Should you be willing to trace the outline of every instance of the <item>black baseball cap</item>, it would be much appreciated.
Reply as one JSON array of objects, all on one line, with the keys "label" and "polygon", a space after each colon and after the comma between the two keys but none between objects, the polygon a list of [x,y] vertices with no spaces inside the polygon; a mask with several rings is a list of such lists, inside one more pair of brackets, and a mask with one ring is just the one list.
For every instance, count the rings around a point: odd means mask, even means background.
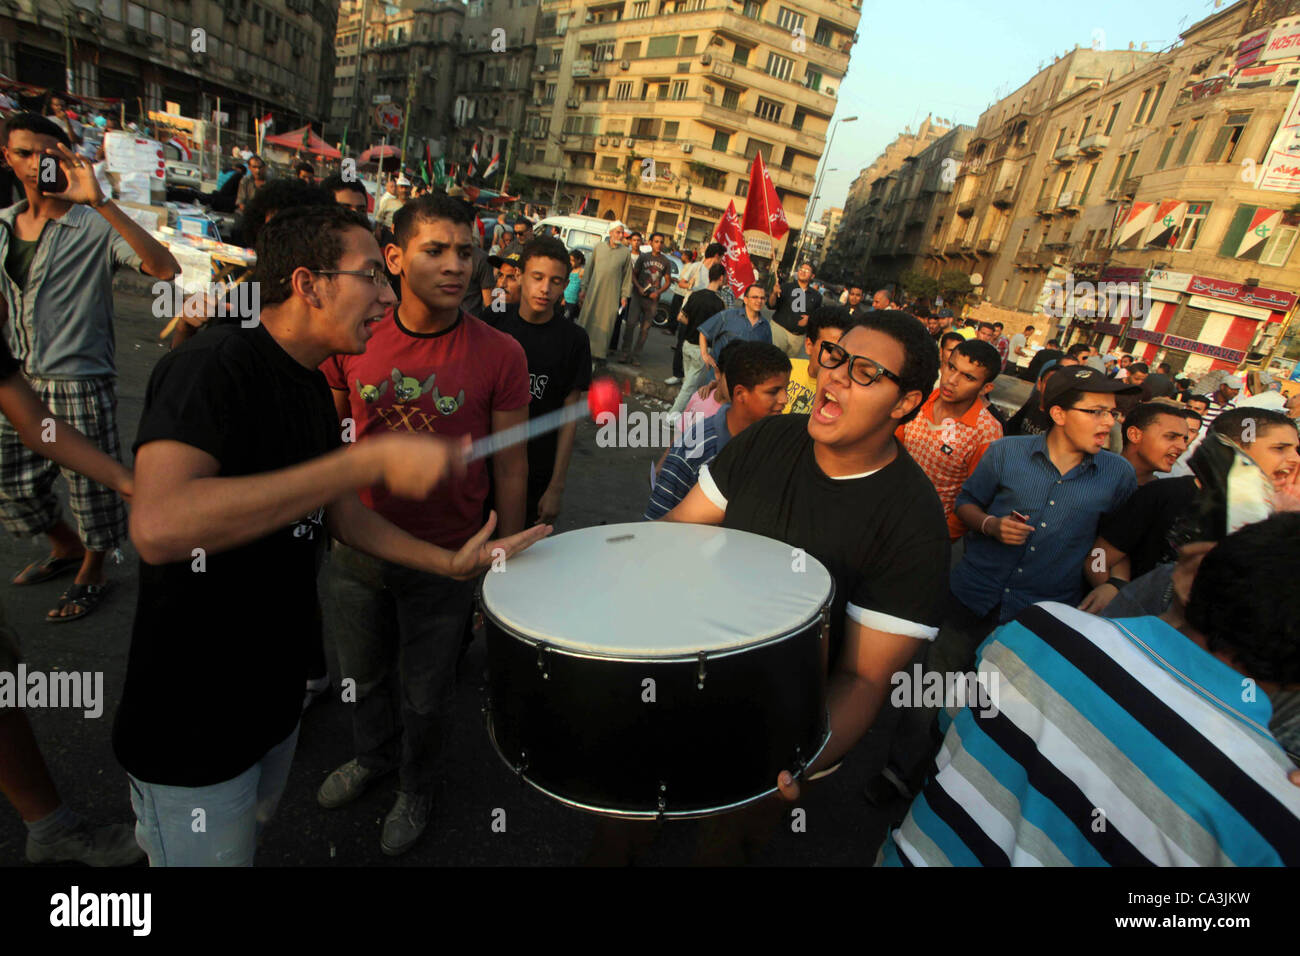
[{"label": "black baseball cap", "polygon": [[1141,386],[1127,383],[1123,380],[1112,378],[1088,366],[1067,366],[1052,376],[1046,386],[1044,393],[1044,407],[1048,409],[1058,404],[1061,396],[1070,391],[1078,391],[1096,393],[1132,394],[1141,392]]},{"label": "black baseball cap", "polygon": [[488,257],[489,264],[495,268],[499,268],[502,264],[509,264],[521,270],[522,270],[522,261],[519,253],[511,253],[510,255],[502,256],[492,255]]}]

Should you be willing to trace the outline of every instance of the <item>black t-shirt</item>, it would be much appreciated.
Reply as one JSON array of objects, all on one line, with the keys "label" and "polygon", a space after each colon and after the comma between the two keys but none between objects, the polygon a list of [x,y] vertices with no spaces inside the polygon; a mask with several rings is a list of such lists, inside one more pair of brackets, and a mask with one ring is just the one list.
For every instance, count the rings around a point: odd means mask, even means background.
[{"label": "black t-shirt", "polygon": [[722,298],[713,290],[705,288],[697,290],[691,293],[682,309],[688,320],[685,330],[685,341],[698,345],[699,329],[700,325],[719,312],[725,311],[726,306]]},{"label": "black t-shirt", "polygon": [[[542,324],[534,324],[521,319],[517,305],[508,307],[493,324],[495,328],[513,337],[522,347],[528,362],[530,391],[529,418],[533,418],[561,408],[569,392],[588,389],[591,381],[591,358],[589,336],[583,327],[556,317]],[[555,430],[531,439],[528,444],[529,488],[540,494],[550,484],[555,462],[559,431]]]},{"label": "black t-shirt", "polygon": [[[197,570],[198,557],[160,566],[140,561],[140,582],[125,684],[112,735],[116,757],[129,773],[149,783],[186,787],[213,785],[240,775],[293,731],[300,717],[309,648],[322,641],[316,579],[327,536],[321,508],[254,541],[227,551],[204,554],[205,569]],[[157,440],[175,440],[198,448],[218,459],[220,477],[250,476],[286,468],[321,456],[340,445],[340,426],[325,376],[294,361],[261,325],[246,330],[229,324],[194,338],[159,360],[150,378],[135,449]]]},{"label": "black t-shirt", "polygon": [[[798,323],[822,305],[822,295],[810,285],[805,291],[795,282],[783,286],[772,320],[790,332],[801,334],[804,330]],[[794,309],[796,293],[803,297],[802,309]]]},{"label": "black t-shirt", "polygon": [[1052,427],[1053,423],[1049,413],[1041,408],[1041,397],[1039,391],[1035,388],[1025,403],[1006,424],[1003,432],[1009,436],[1045,434]]},{"label": "black t-shirt", "polygon": [[863,478],[832,479],[816,463],[806,415],[792,414],[767,417],[733,438],[707,467],[714,484],[727,501],[723,526],[760,534],[800,548],[823,563],[836,581],[829,661],[833,667],[843,642],[846,606],[851,604],[863,624],[880,630],[932,639],[943,618],[949,567],[949,540],[943,508],[930,480],[899,444],[896,458],[880,470]]},{"label": "black t-shirt", "polygon": [[1050,361],[1059,361],[1065,354],[1062,350],[1045,348],[1035,353],[1029,364],[1026,374],[1028,380],[1035,382],[1043,365]]},{"label": "black t-shirt", "polygon": [[1174,551],[1169,542],[1169,534],[1176,520],[1191,507],[1198,494],[1196,479],[1192,475],[1174,478],[1155,479],[1138,488],[1119,508],[1103,517],[1099,525],[1098,535],[1129,556],[1131,580],[1147,573],[1160,564],[1175,559]]}]

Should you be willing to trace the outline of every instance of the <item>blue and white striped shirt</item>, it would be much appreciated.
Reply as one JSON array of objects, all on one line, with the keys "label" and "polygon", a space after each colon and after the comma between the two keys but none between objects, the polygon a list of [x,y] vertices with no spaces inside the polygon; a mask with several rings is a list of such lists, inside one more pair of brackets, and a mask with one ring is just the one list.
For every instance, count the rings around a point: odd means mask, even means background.
[{"label": "blue and white striped shirt", "polygon": [[972,528],[966,536],[964,557],[952,571],[949,584],[954,595],[973,611],[983,616],[1000,605],[999,623],[1009,620],[1026,607],[1041,600],[1077,604],[1083,597],[1083,566],[1095,540],[1100,517],[1121,506],[1138,487],[1134,470],[1123,457],[1104,450],[1089,456],[1063,476],[1048,455],[1046,435],[1006,437],[993,443],[957,495],[955,508],[974,503],[993,516],[1003,517],[1015,510],[1028,516],[1034,529],[1023,546],[1009,546]]},{"label": "blue and white striped shirt", "polygon": [[1300,790],[1286,779],[1292,763],[1267,730],[1272,710],[1269,699],[1241,674],[1156,617],[1106,620],[1064,605],[1045,603],[1030,608],[989,637],[981,647],[977,668],[985,705],[961,708],[949,727],[937,760],[938,770],[913,803],[903,824],[887,838],[877,861],[886,865],[1076,865],[1247,866],[1300,864]]},{"label": "blue and white striped shirt", "polygon": [[690,425],[685,426],[682,440],[673,447],[659,472],[643,518],[647,520],[657,520],[670,511],[684,499],[697,482],[700,469],[714,459],[731,438],[726,421],[729,404],[725,404],[713,415],[705,419],[695,432]]}]

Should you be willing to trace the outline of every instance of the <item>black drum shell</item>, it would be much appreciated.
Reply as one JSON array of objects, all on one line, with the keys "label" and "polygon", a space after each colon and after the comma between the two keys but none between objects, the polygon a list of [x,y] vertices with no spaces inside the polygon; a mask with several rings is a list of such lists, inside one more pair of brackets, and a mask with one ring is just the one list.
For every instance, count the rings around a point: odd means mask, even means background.
[{"label": "black drum shell", "polygon": [[492,741],[506,763],[535,787],[569,805],[620,817],[691,817],[726,811],[772,792],[782,769],[797,773],[819,753],[828,735],[826,700],[826,641],[820,616],[798,632],[756,645],[693,658],[639,659],[588,656],[517,635],[500,625],[485,607],[488,675],[487,717]]}]

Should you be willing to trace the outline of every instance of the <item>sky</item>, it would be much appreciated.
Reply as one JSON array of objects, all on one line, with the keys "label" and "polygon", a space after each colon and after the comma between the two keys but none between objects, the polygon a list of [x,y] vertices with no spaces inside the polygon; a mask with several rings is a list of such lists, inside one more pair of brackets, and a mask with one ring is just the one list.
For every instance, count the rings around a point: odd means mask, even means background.
[{"label": "sky", "polygon": [[857,115],[856,123],[840,123],[827,158],[816,218],[827,208],[844,205],[851,182],[908,125],[914,132],[927,114],[972,126],[991,103],[1027,82],[1044,65],[1075,46],[1090,47],[1098,39],[1103,50],[1121,50],[1147,43],[1151,52],[1176,44],[1180,32],[1215,12],[1214,0],[1094,0],[1067,4],[1060,0],[865,0],[847,76],[839,89],[835,119]]}]

